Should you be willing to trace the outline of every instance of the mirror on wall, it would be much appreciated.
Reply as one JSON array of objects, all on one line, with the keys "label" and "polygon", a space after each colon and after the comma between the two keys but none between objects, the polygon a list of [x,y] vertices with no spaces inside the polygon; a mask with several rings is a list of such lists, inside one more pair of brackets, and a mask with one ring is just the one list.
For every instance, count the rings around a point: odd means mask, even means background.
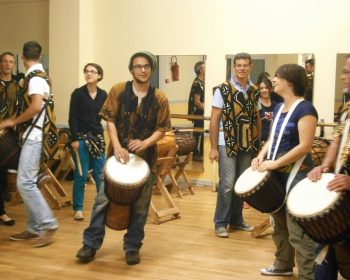
[{"label": "mirror on wall", "polygon": [[338,122],[339,120],[340,113],[345,102],[350,101],[350,94],[348,90],[344,89],[344,85],[341,79],[341,75],[343,70],[344,62],[345,60],[346,62],[346,57],[349,53],[338,53],[336,57],[336,63],[335,92],[334,113],[335,111],[334,118],[334,122]]},{"label": "mirror on wall", "polygon": [[[189,114],[189,99],[191,90],[199,97],[204,94],[205,72],[205,65],[206,55],[160,55],[158,58],[158,66],[152,78],[152,83],[157,86],[165,93],[169,100],[172,126],[174,127],[178,142],[180,153],[185,155],[188,151],[193,150],[193,160],[186,165],[185,169],[197,172],[203,172],[203,156],[204,136],[202,124],[199,120],[190,120],[185,117]],[[191,109],[192,114],[202,115],[198,108],[202,105],[197,103],[199,107],[195,106],[195,112]],[[192,105],[195,102],[204,102],[204,95],[203,99],[199,98],[195,101],[190,102]],[[197,64],[197,75],[194,71]]]}]

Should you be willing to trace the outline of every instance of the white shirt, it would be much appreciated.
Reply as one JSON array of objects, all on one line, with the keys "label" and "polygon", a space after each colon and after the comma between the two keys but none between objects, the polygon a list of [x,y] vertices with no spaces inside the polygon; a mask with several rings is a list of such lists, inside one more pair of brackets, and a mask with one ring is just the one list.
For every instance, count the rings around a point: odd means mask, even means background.
[{"label": "white shirt", "polygon": [[[50,96],[50,88],[48,84],[45,79],[36,76],[30,79],[28,87],[28,92],[29,96],[36,94],[44,96],[43,97],[43,99],[48,99]],[[43,135],[42,134],[42,129],[41,129],[34,127],[31,131],[27,139],[36,140],[42,140]],[[27,71],[25,75],[26,77],[31,72],[35,70],[39,70],[44,71],[42,64],[38,63],[30,67]],[[43,124],[45,116],[45,112],[42,112],[40,117],[36,124],[38,126],[43,128]],[[29,126],[23,135],[23,138],[25,138],[31,126]],[[37,113],[33,118],[33,122],[35,121],[38,115]],[[41,108],[44,106],[45,102],[44,100]]]}]

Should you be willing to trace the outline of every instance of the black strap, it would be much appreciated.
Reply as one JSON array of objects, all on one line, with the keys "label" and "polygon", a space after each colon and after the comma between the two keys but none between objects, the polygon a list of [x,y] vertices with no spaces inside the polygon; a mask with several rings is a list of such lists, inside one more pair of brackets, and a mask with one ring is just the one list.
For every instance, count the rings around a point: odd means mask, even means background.
[{"label": "black strap", "polygon": [[[131,100],[133,93],[132,86],[132,82],[128,81],[126,84],[124,93],[123,94],[122,102],[124,103],[124,129],[121,142],[122,147],[127,149],[128,136],[129,132],[129,121],[130,113],[136,111],[138,105],[137,103],[137,99],[135,99],[135,102]],[[144,102],[142,110],[141,115],[136,121],[135,124],[136,132],[141,131],[146,123],[147,118],[147,114],[149,110],[154,104],[155,87],[150,86],[147,94],[144,99]],[[136,136],[138,135],[133,135]]]},{"label": "black strap", "polygon": [[49,103],[49,100],[45,100],[45,103],[43,107],[34,121],[29,125],[31,126],[27,134],[22,143],[22,147],[23,146],[25,142],[28,138],[34,127],[35,128],[42,129],[42,128],[36,125],[39,119],[44,111],[47,107]]}]

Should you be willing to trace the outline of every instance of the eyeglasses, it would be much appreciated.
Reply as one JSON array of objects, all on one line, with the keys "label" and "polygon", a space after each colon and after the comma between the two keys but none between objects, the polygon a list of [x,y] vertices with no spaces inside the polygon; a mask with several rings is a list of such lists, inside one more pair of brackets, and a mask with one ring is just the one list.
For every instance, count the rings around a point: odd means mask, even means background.
[{"label": "eyeglasses", "polygon": [[133,65],[132,68],[135,70],[139,70],[143,69],[147,71],[151,69],[151,68],[150,64],[141,65],[139,64],[135,64],[137,65]]},{"label": "eyeglasses", "polygon": [[89,74],[90,73],[95,75],[99,73],[95,70],[84,70],[84,74]]}]

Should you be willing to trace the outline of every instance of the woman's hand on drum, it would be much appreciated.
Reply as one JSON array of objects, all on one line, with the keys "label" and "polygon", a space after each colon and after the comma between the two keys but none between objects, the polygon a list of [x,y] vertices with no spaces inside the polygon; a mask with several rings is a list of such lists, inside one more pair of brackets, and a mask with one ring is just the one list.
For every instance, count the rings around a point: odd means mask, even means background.
[{"label": "woman's hand on drum", "polygon": [[320,180],[322,176],[322,172],[323,173],[329,172],[330,168],[328,167],[321,166],[317,166],[308,173],[307,176],[310,180],[314,182]]},{"label": "woman's hand on drum", "polygon": [[262,162],[259,166],[257,170],[261,172],[269,170],[274,170],[278,168],[276,161],[270,160],[266,160]]},{"label": "woman's hand on drum", "polygon": [[218,161],[219,157],[219,154],[218,149],[211,149],[209,154],[209,158],[211,162],[212,164],[213,162],[214,161]]},{"label": "woman's hand on drum", "polygon": [[258,169],[260,165],[263,161],[263,159],[259,157],[256,157],[252,160],[251,165],[253,171],[259,170]]},{"label": "woman's hand on drum", "polygon": [[119,148],[114,149],[114,155],[119,162],[123,163],[123,164],[128,162],[129,160],[129,154],[127,150],[121,147]]}]

